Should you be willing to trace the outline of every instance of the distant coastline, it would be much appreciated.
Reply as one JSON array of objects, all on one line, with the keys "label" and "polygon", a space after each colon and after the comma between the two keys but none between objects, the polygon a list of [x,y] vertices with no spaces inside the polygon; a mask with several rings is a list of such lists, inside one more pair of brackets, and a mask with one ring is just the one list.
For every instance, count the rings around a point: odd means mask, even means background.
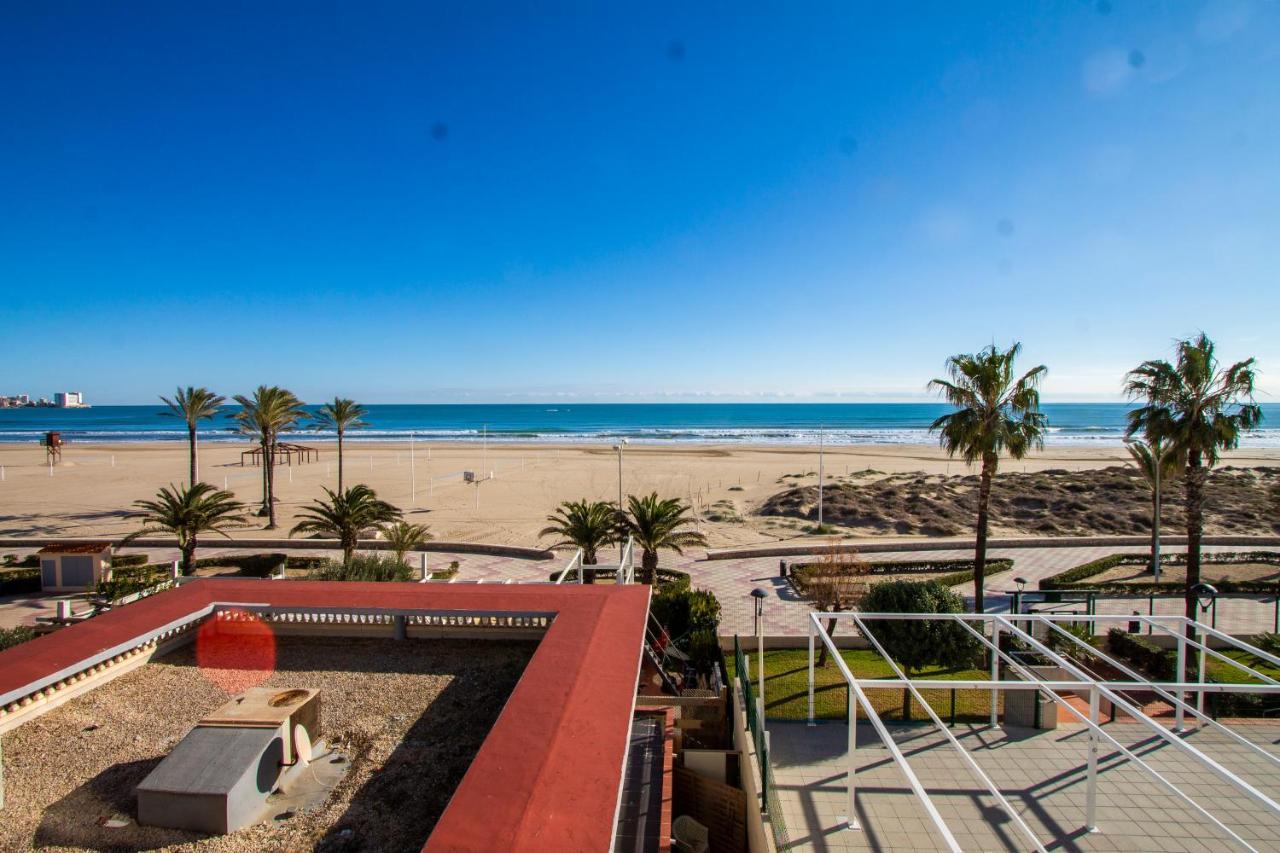
[{"label": "distant coastline", "polygon": [[[945,405],[932,403],[752,403],[594,404],[369,404],[368,427],[348,434],[349,442],[406,442],[412,435],[422,441],[517,443],[609,443],[624,438],[636,444],[707,443],[742,445],[818,445],[933,444],[937,440],[927,431],[932,420],[950,410]],[[0,443],[35,442],[47,431],[59,430],[67,441],[96,443],[186,441],[186,429],[180,421],[163,415],[163,406],[99,406],[88,409],[0,409]],[[1120,446],[1129,405],[1121,403],[1060,403],[1043,405],[1050,424],[1045,443],[1056,446]],[[1280,448],[1280,405],[1266,404],[1262,428],[1247,435],[1241,446],[1247,448]],[[227,406],[220,417],[200,430],[201,439],[213,442],[244,441],[230,417],[236,408]],[[300,433],[319,439],[333,438],[332,432],[304,430]]]}]

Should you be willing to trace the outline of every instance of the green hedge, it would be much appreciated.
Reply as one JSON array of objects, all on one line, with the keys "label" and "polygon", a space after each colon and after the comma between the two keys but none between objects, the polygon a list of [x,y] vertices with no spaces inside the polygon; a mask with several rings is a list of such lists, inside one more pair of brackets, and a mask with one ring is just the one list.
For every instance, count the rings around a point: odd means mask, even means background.
[{"label": "green hedge", "polygon": [[[216,567],[232,567],[237,569],[243,574],[250,577],[266,578],[279,573],[282,568],[288,565],[289,557],[284,553],[259,553],[261,554],[229,555],[197,559],[193,563],[193,569]],[[312,566],[299,566],[299,568],[309,568]]]},{"label": "green hedge", "polygon": [[[1129,582],[1089,583],[1088,579],[1121,565],[1147,566],[1150,562],[1150,554],[1115,554],[1082,564],[1040,581],[1039,590],[1082,590],[1112,593],[1177,593],[1185,590],[1185,584],[1179,582],[1143,583]],[[1202,577],[1205,567],[1255,562],[1269,563],[1280,567],[1280,553],[1264,551],[1247,552],[1210,553],[1202,555]],[[1220,593],[1250,593],[1273,594],[1279,586],[1276,582],[1215,580],[1214,585]],[[1162,566],[1185,566],[1186,553],[1176,553],[1162,559]]]},{"label": "green hedge", "polygon": [[1118,627],[1109,630],[1107,636],[1107,650],[1129,662],[1155,680],[1169,681],[1174,679],[1176,667],[1176,655],[1172,650],[1164,649],[1138,634],[1131,634]]},{"label": "green hedge", "polygon": [[[917,573],[945,573],[934,579],[945,586],[951,586],[972,581],[974,575],[973,560],[921,560],[894,562],[870,562],[871,571],[865,576],[870,580],[879,575],[907,575]],[[802,595],[806,595],[809,577],[824,570],[824,564],[819,563],[793,564],[788,574],[795,589]],[[994,575],[1008,571],[1013,567],[1013,560],[1006,558],[988,560],[985,567],[985,577],[989,578]]]},{"label": "green hedge", "polygon": [[110,566],[114,569],[133,567],[146,565],[151,562],[148,554],[129,554],[127,555],[113,555],[110,560]]},{"label": "green hedge", "polygon": [[[670,586],[687,589],[691,584],[691,576],[687,573],[676,570],[659,567],[656,572],[659,587]],[[601,568],[590,566],[584,566],[587,570],[593,574],[595,578],[616,578],[617,570],[613,568]],[[578,571],[574,570],[565,574],[564,583],[578,583]],[[560,576],[562,569],[549,574],[549,580],[556,581]],[[637,567],[636,576],[639,581],[645,574],[644,570]]]},{"label": "green hedge", "polygon": [[24,568],[0,571],[0,596],[14,595],[31,592],[35,592],[41,590],[41,578],[39,569],[28,569]]},{"label": "green hedge", "polygon": [[113,567],[110,580],[103,580],[98,583],[95,590],[98,597],[114,602],[129,595],[167,585],[170,581],[170,566],[157,564],[132,566],[123,568]]},{"label": "green hedge", "polygon": [[4,555],[2,568],[39,568],[40,562],[38,554],[30,554],[20,558],[13,554]]},{"label": "green hedge", "polygon": [[19,626],[11,629],[0,628],[0,651],[7,649],[34,638],[36,633],[29,627],[23,626]]}]

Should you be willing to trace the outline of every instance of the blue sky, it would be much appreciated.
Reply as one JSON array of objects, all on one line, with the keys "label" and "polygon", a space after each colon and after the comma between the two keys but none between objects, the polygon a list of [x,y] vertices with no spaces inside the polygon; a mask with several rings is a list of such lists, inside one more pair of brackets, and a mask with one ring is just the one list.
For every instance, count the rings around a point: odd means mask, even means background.
[{"label": "blue sky", "polygon": [[1115,399],[1123,371],[1202,328],[1218,340],[1224,358],[1258,356],[1265,401],[1280,394],[1280,4],[1273,1],[1060,3],[606,4],[252,3],[6,4],[0,12],[0,298],[0,394],[81,388],[92,402],[147,402],[181,382],[237,393],[262,382],[285,384],[309,400],[345,393],[373,402],[704,399],[903,399],[920,397],[948,354],[1021,339],[1028,361],[1048,363],[1047,400]]}]

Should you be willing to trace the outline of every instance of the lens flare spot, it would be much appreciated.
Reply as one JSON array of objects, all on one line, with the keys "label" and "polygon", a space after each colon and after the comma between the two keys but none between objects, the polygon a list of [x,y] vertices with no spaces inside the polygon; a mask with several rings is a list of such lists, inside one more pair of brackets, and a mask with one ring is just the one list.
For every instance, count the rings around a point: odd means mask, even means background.
[{"label": "lens flare spot", "polygon": [[228,694],[237,694],[261,685],[274,672],[276,664],[276,644],[273,632],[257,615],[243,611],[233,610],[226,613],[223,618],[210,619],[201,626],[196,635],[196,659],[201,675]]}]

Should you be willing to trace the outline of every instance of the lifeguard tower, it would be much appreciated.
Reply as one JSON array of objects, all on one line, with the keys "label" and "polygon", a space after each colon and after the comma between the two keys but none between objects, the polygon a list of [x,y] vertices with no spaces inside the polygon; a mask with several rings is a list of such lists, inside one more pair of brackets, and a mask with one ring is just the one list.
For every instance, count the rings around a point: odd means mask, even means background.
[{"label": "lifeguard tower", "polygon": [[46,433],[41,443],[46,449],[46,461],[50,464],[54,464],[61,461],[63,443],[60,432],[51,431]]}]

